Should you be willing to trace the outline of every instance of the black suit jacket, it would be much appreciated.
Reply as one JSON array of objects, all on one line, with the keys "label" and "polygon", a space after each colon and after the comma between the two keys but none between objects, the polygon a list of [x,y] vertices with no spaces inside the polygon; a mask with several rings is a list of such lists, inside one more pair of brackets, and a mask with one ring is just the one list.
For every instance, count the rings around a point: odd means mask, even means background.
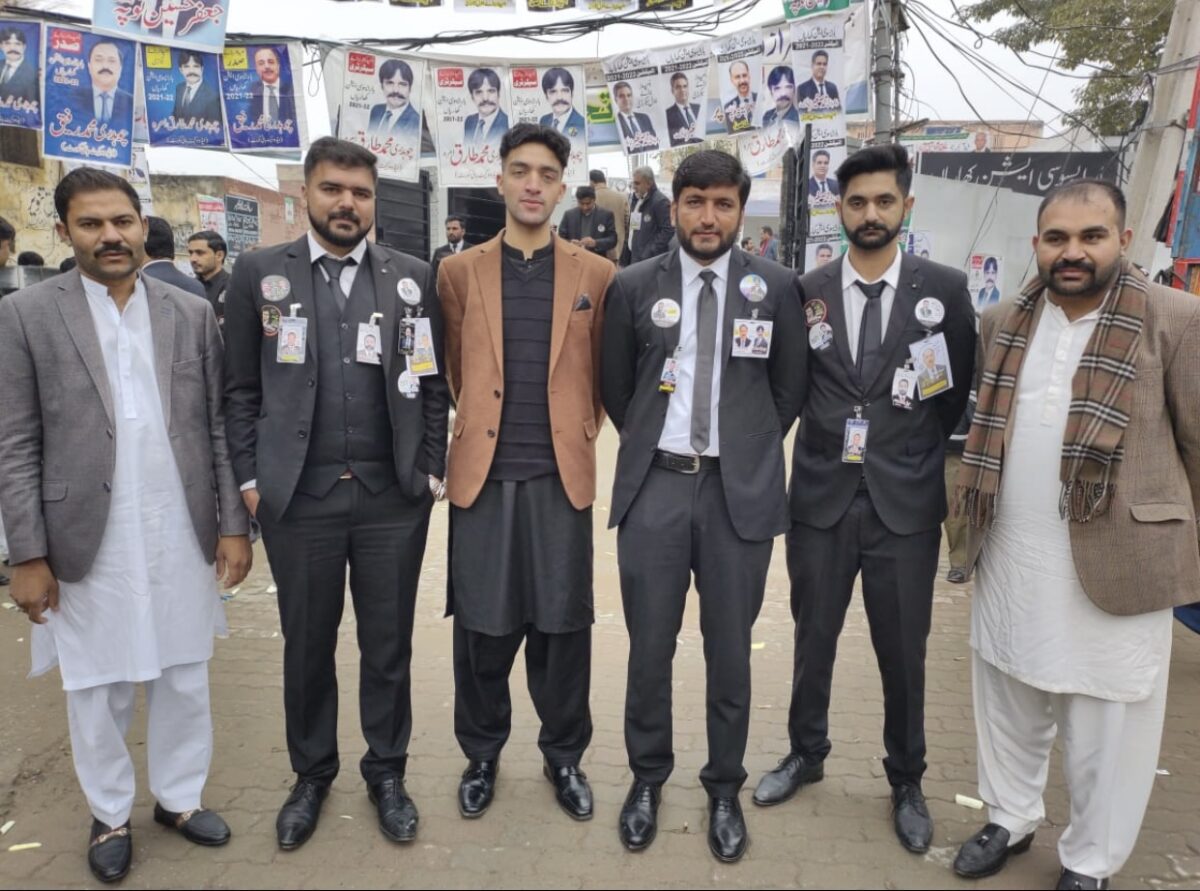
[{"label": "black suit jacket", "polygon": [[407,104],[399,119],[393,126],[390,131],[381,132],[381,126],[388,107],[385,102],[372,106],[369,114],[368,131],[371,135],[406,134],[420,133],[421,124],[421,116],[411,104]]},{"label": "black suit jacket", "polygon": [[[905,254],[878,361],[860,380],[850,353],[841,282],[843,257],[799,278],[799,291],[811,318],[818,306],[809,301],[822,300],[826,322],[832,327],[833,344],[809,353],[808,397],[794,443],[790,498],[792,519],[817,528],[829,528],[842,519],[864,474],[875,509],[889,530],[904,535],[936,528],[945,517],[944,444],[963,414],[972,384],[976,341],[974,312],[966,288],[966,276],[961,271]],[[938,298],[946,309],[943,321],[932,330],[946,335],[954,382],[953,389],[924,401],[915,400],[911,412],[892,406],[890,395],[894,371],[910,358],[909,345],[926,337],[926,329],[915,319],[915,305],[924,297]],[[841,456],[846,420],[855,417],[854,406],[863,406],[862,417],[869,421],[865,464],[842,463]]]},{"label": "black suit jacket", "polygon": [[[840,190],[836,178],[827,175],[825,182],[827,188],[830,194],[834,196],[840,196]],[[808,184],[808,195],[814,197],[820,193],[818,181],[813,177],[809,177]]]},{"label": "black suit jacket", "polygon": [[694,103],[689,105],[693,120],[693,126],[690,130],[677,103],[672,105],[666,110],[666,118],[670,145],[675,146],[702,142],[705,134],[705,123],[700,116],[700,105]]},{"label": "black suit jacket", "polygon": [[[640,132],[636,134],[628,127],[624,116],[619,111],[615,113],[622,139],[628,152],[632,152],[657,150],[659,146],[659,141],[651,119],[645,113],[635,112],[633,116]],[[637,145],[630,146],[629,140],[641,139]]]},{"label": "black suit jacket", "polygon": [[[603,256],[617,244],[617,237],[614,214],[610,211],[595,205],[592,214],[591,236],[596,242],[596,246],[587,249],[593,253]],[[568,241],[580,239],[583,235],[581,210],[576,207],[566,211],[558,228],[558,235]]]},{"label": "black suit jacket", "polygon": [[177,86],[172,114],[177,121],[181,121],[194,118],[204,121],[211,121],[222,122],[222,117],[220,97],[216,89],[212,84],[202,81],[200,87],[190,105],[185,109],[183,102],[187,87],[186,81]]},{"label": "black suit jacket", "polygon": [[[276,82],[279,96],[279,110],[278,121],[296,121],[296,112],[292,84],[283,82],[282,78]],[[260,81],[256,81],[252,89],[251,114],[252,121],[258,121],[265,112],[264,84]]]},{"label": "black suit jacket", "polygon": [[[817,98],[819,89],[815,81],[811,78],[797,86],[797,102]],[[840,99],[836,85],[826,80],[824,84],[827,97],[834,100]]]},{"label": "black suit jacket", "polygon": [[[317,357],[315,325],[317,316],[307,235],[295,241],[240,255],[234,266],[225,302],[225,387],[226,429],[235,475],[239,485],[255,479],[263,506],[278,519],[291,501],[306,458],[316,399]],[[413,278],[422,288],[422,313],[430,318],[439,370],[444,369],[442,314],[429,264],[372,242],[367,248],[381,319],[381,373],[385,377],[396,470],[401,493],[415,503],[429,498],[427,474],[444,478],[449,394],[443,374],[421,378],[420,394],[410,401],[399,392],[398,379],[406,364],[397,351],[398,324],[404,309],[396,291],[400,279]],[[263,336],[263,308],[273,306],[286,317],[291,303],[301,303],[299,314],[309,319],[306,362],[300,365],[276,362],[276,338]],[[291,294],[273,304],[263,297],[261,282],[268,275],[281,275],[290,282]]]},{"label": "black suit jacket", "polygon": [[143,273],[147,275],[158,279],[207,300],[207,293],[202,283],[192,277],[186,275],[177,269],[170,260],[164,259],[150,262],[143,267]]},{"label": "black suit jacket", "polygon": [[[670,215],[670,200],[655,187],[643,202],[640,212],[642,218],[639,229],[633,235],[631,250],[624,249],[627,265],[665,253],[675,232]],[[632,216],[633,208],[637,206],[637,194],[631,194],[630,209],[631,214],[630,229],[633,224]]]},{"label": "black suit jacket", "polygon": [[[0,99],[14,97],[19,100],[34,102],[39,101],[39,92],[35,68],[27,57],[18,67],[9,81],[0,86]],[[4,64],[0,58],[0,76],[2,76]]]},{"label": "black suit jacket", "polygon": [[[751,541],[767,541],[789,528],[782,441],[805,400],[808,346],[794,275],[785,268],[734,248],[731,253],[722,332],[720,411],[720,455],[722,483],[732,523],[739,537]],[[682,303],[681,262],[677,251],[630,267],[620,272],[607,293],[602,360],[602,395],[606,411],[621,435],[609,523],[610,528],[620,524],[641,488],[661,436],[670,396],[657,389],[665,361],[679,344],[680,325],[659,329],[651,320],[652,305],[662,297]],[[773,345],[769,358],[731,357],[734,319],[748,318],[756,307],[759,319],[774,320]],[[767,297],[757,305],[744,298],[738,285],[749,273],[761,276],[767,283]]]}]

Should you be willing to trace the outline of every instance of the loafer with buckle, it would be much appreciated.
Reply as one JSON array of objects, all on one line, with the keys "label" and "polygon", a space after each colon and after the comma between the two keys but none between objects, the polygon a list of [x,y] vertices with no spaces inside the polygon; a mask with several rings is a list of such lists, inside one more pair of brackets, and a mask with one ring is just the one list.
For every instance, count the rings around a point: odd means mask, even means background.
[{"label": "loafer with buckle", "polygon": [[755,804],[761,806],[772,806],[786,801],[793,797],[802,786],[821,781],[823,777],[823,762],[812,762],[794,751],[781,760],[776,768],[764,775],[758,784],[752,798]]},{"label": "loafer with buckle", "polygon": [[394,775],[368,788],[368,798],[377,808],[379,824],[382,833],[390,840],[400,843],[412,842],[416,838],[419,819],[419,815],[415,804],[406,791],[403,778]]},{"label": "loafer with buckle", "polygon": [[975,879],[990,876],[1000,871],[1006,863],[1009,856],[1021,854],[1029,849],[1035,833],[1028,833],[1014,844],[1010,844],[1011,836],[1008,830],[994,823],[989,823],[961,845],[953,865],[954,872],[962,877]]},{"label": "loafer with buckle", "polygon": [[893,806],[893,821],[896,835],[903,847],[914,853],[925,853],[929,848],[932,839],[933,827],[923,794],[919,786],[913,782],[894,787],[892,792]]},{"label": "loafer with buckle", "polygon": [[575,820],[583,821],[590,820],[593,815],[593,805],[592,792],[586,776],[577,765],[568,765],[553,767],[547,763],[544,767],[544,774],[554,786],[556,799],[562,810]]},{"label": "loafer with buckle", "polygon": [[749,845],[748,834],[739,800],[735,797],[709,797],[709,817],[708,840],[710,850],[717,859],[727,863],[737,862],[743,856]]},{"label": "loafer with buckle", "polygon": [[1095,888],[1101,890],[1110,888],[1110,880],[1106,878],[1096,878],[1075,872],[1064,867],[1056,887],[1056,891],[1090,891]]},{"label": "loafer with buckle", "polygon": [[657,813],[661,798],[661,787],[635,779],[632,784],[619,816],[619,836],[623,845],[630,851],[639,851],[648,847],[655,840],[657,829]]},{"label": "loafer with buckle", "polygon": [[276,824],[278,844],[282,850],[292,850],[304,844],[311,836],[318,822],[321,806],[329,792],[329,785],[301,778],[293,787],[278,815]]},{"label": "loafer with buckle", "polygon": [[199,845],[208,846],[220,846],[226,844],[232,836],[229,827],[221,816],[210,810],[203,808],[192,809],[184,812],[170,812],[156,802],[153,815],[155,821],[164,826],[177,830],[187,840]]},{"label": "loafer with buckle", "polygon": [[88,865],[94,876],[101,882],[110,883],[123,879],[129,871],[132,857],[132,847],[130,825],[128,821],[124,825],[113,828],[94,818],[90,833],[88,856]]},{"label": "loafer with buckle", "polygon": [[498,761],[480,761],[470,760],[460,782],[458,801],[460,814],[465,818],[471,819],[480,817],[485,813],[493,800],[498,770]]}]

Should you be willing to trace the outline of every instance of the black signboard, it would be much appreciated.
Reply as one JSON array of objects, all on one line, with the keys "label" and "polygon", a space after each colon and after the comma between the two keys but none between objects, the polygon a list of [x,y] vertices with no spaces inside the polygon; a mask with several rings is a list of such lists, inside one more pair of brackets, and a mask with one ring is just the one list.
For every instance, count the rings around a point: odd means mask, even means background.
[{"label": "black signboard", "polygon": [[1080,179],[1097,179],[1115,183],[1120,168],[1116,152],[989,152],[925,152],[919,153],[919,174],[989,186],[1006,188],[1021,193],[1042,196],[1058,185]]},{"label": "black signboard", "polygon": [[234,195],[225,195],[228,254],[229,259],[234,260],[242,252],[259,244],[261,237],[261,230],[259,212],[259,203],[257,199]]}]

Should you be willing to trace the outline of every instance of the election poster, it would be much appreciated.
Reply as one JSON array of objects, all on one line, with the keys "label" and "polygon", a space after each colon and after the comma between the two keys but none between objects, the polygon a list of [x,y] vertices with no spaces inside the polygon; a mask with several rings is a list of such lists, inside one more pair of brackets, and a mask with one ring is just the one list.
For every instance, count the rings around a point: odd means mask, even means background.
[{"label": "election poster", "polygon": [[817,16],[847,10],[851,4],[851,0],[784,0],[784,8],[785,18],[790,20],[812,16]]},{"label": "election poster", "polygon": [[836,16],[822,16],[792,22],[792,64],[796,79],[796,103],[800,111],[801,121],[822,119],[830,115],[842,115],[843,110],[839,85],[843,68],[843,20]]},{"label": "election poster", "polygon": [[656,151],[669,146],[661,134],[665,134],[667,126],[660,96],[660,74],[654,51],[629,52],[602,60],[605,80],[608,84],[618,136],[626,155]]},{"label": "election poster", "polygon": [[500,142],[510,126],[507,83],[508,73],[505,67],[491,67],[437,66],[433,73],[435,101],[433,118],[436,124],[440,184],[447,186],[494,186],[501,168],[499,154]]},{"label": "election poster", "polygon": [[847,157],[847,151],[844,140],[824,140],[818,147],[815,136],[817,128],[814,128],[814,147],[810,150],[809,161],[809,177],[807,185],[808,199],[810,206],[833,206],[840,195],[839,186],[836,177],[836,170]]},{"label": "election poster", "polygon": [[220,88],[220,57],[216,54],[160,46],[142,45],[143,79],[150,146],[174,146],[204,148],[224,148],[226,143]]},{"label": "election poster", "polygon": [[808,239],[805,248],[805,264],[804,271],[811,271],[820,267],[841,256],[847,249],[847,243],[844,239],[836,238],[813,241]]},{"label": "election poster", "polygon": [[95,0],[93,8],[93,27],[95,31],[143,43],[159,44],[208,52],[220,52],[224,46],[230,0]]},{"label": "election poster", "polygon": [[221,86],[230,147],[235,152],[273,152],[298,153],[303,141],[304,104],[297,101],[295,86],[300,80],[298,61],[287,44],[256,44],[226,48],[221,58]]},{"label": "election poster", "polygon": [[768,126],[740,134],[736,138],[738,149],[738,155],[749,175],[756,176],[777,168],[788,148],[798,145],[802,141],[802,137],[796,127],[786,121],[781,120],[774,122]]},{"label": "election poster", "polygon": [[141,203],[141,208],[143,216],[155,215],[151,186],[150,171],[145,144],[138,144],[133,147],[131,168],[125,177],[135,189]]},{"label": "election poster", "polygon": [[1002,257],[984,253],[974,253],[969,256],[968,279],[968,290],[977,311],[982,312],[987,306],[999,302],[1002,296],[999,287],[1001,280]]},{"label": "election poster", "polygon": [[669,49],[658,51],[656,60],[660,73],[660,90],[661,102],[665,110],[666,131],[669,148],[702,143],[707,129],[708,105],[708,78],[711,59],[708,40]]},{"label": "election poster", "polygon": [[421,60],[386,56],[350,49],[346,54],[342,83],[342,97],[338,136],[363,146],[377,156],[380,175],[412,182],[419,181],[425,63]]},{"label": "election poster", "polygon": [[553,128],[568,138],[571,145],[570,161],[564,174],[564,181],[569,184],[588,184],[587,124],[584,114],[586,93],[583,67],[579,66],[549,66],[545,67],[515,67],[510,69],[510,86],[511,106],[514,123],[534,123]]},{"label": "election poster", "polygon": [[241,253],[258,245],[261,239],[261,230],[258,199],[235,195],[226,195],[224,199],[228,250],[228,257],[231,262]]},{"label": "election poster", "polygon": [[526,0],[526,8],[531,12],[558,12],[568,10],[572,10],[576,8],[576,0]]},{"label": "election poster", "polygon": [[40,130],[43,122],[41,99],[42,72],[41,67],[42,28],[41,23],[0,18],[0,50],[3,54],[3,67],[0,71],[0,126],[7,126]]},{"label": "election poster", "polygon": [[53,26],[47,28],[45,103],[43,155],[57,159],[130,168],[132,161],[133,106],[136,47],[132,42],[68,28]]},{"label": "election poster", "polygon": [[220,197],[200,195],[196,197],[199,222],[199,231],[215,231],[224,238],[228,238],[225,204]]},{"label": "election poster", "polygon": [[481,12],[492,13],[515,13],[517,9],[517,0],[454,0],[454,12],[477,13]]},{"label": "election poster", "polygon": [[930,260],[934,244],[934,236],[932,230],[909,231],[903,243],[903,248],[906,253]]},{"label": "election poster", "polygon": [[764,50],[762,31],[758,28],[752,28],[712,42],[712,53],[716,61],[716,76],[721,108],[727,134],[737,134],[755,129],[762,116],[761,112],[756,113],[761,85]]}]

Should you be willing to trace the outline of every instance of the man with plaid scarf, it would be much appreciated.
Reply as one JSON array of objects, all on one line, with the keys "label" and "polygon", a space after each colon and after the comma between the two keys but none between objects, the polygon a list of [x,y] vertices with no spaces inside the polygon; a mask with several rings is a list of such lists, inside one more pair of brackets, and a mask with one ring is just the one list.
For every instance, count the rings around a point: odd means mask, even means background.
[{"label": "man with plaid scarf", "polygon": [[1164,715],[1171,644],[1171,607],[1194,600],[1200,579],[1195,507],[1200,494],[1200,300],[1151,283],[1124,255],[1133,233],[1125,227],[1125,198],[1108,182],[1076,181],[1050,192],[1039,209],[1035,248],[1039,277],[1015,300],[988,307],[981,320],[982,369],[976,411],[958,475],[957,506],[971,522],[970,563],[978,568],[971,627],[980,796],[989,807],[989,824],[964,843],[953,866],[959,875],[975,878],[998,872],[1010,855],[1026,851],[1044,815],[1042,798],[1054,738],[1061,733],[1070,802],[1070,822],[1059,840],[1060,889],[1106,888],[1134,847],[1154,781]]}]

